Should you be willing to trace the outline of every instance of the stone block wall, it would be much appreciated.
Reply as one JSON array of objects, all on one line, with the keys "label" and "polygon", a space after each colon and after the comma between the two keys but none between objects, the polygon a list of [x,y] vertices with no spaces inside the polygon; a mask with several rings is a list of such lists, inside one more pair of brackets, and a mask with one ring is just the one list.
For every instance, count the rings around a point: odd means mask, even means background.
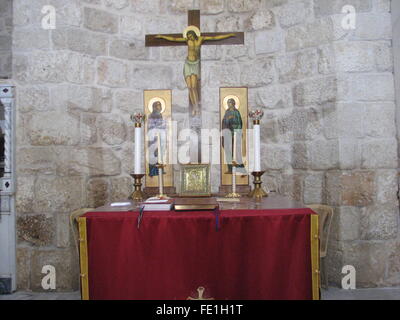
[{"label": "stone block wall", "polygon": [[12,6],[12,0],[0,0],[0,79],[7,79],[11,78],[12,72],[12,32],[13,20],[12,15],[13,11]]},{"label": "stone block wall", "polygon": [[[77,260],[68,223],[68,214],[76,208],[101,206],[104,202],[125,199],[133,189],[129,174],[133,169],[133,129],[128,117],[132,112],[143,108],[143,89],[173,89],[173,119],[179,121],[178,129],[188,127],[187,94],[182,76],[182,67],[186,52],[185,47],[163,48],[144,48],[144,36],[150,33],[180,33],[187,26],[187,9],[202,9],[202,31],[246,31],[245,46],[206,46],[202,50],[203,127],[219,128],[218,88],[225,86],[249,86],[249,107],[262,107],[265,112],[262,129],[263,166],[268,171],[265,178],[268,188],[306,203],[324,203],[334,206],[336,212],[329,251],[328,267],[333,284],[340,284],[342,265],[353,264],[358,270],[358,287],[399,285],[400,251],[397,191],[397,151],[389,0],[231,0],[171,0],[45,0],[14,0],[13,66],[17,97],[17,179],[18,285],[20,289],[40,290],[40,269],[45,264],[54,264],[58,270],[59,290],[74,290],[78,288]],[[358,13],[356,30],[343,30],[341,8],[346,4],[354,5]],[[45,30],[41,28],[42,7],[49,4],[57,8],[56,30]],[[213,191],[219,187],[219,169],[213,167]]]},{"label": "stone block wall", "polygon": [[340,283],[340,271],[343,265],[355,265],[357,272],[357,286],[362,287],[389,286],[400,285],[399,262],[400,251],[399,232],[399,207],[397,195],[398,189],[398,149],[396,123],[396,110],[393,69],[392,30],[390,1],[353,1],[358,12],[356,30],[340,30],[340,36],[334,43],[337,84],[336,121],[339,156],[338,170],[334,170],[326,174],[328,203],[337,207],[330,250],[329,262],[332,279]]}]

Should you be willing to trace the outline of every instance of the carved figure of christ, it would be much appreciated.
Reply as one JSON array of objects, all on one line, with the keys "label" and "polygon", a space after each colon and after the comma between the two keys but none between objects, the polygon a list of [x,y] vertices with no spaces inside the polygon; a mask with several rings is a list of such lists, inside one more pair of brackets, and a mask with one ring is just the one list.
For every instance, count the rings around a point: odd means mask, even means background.
[{"label": "carved figure of christ", "polygon": [[229,45],[244,44],[244,32],[230,33],[200,33],[200,10],[188,10],[188,26],[182,34],[170,34],[146,35],[146,47],[171,46],[188,46],[188,52],[186,60],[184,64],[183,73],[183,77],[189,92],[189,109],[191,114],[190,121],[190,127],[193,132],[197,134],[197,150],[192,150],[196,147],[191,145],[190,152],[191,163],[197,162],[201,163],[201,74],[201,45]]},{"label": "carved figure of christ", "polygon": [[188,54],[185,63],[183,72],[186,83],[189,90],[189,96],[192,106],[193,106],[192,115],[196,115],[199,114],[199,104],[198,81],[200,78],[200,52],[201,46],[204,41],[220,40],[227,39],[231,37],[235,37],[235,33],[225,34],[227,35],[209,36],[200,36],[200,30],[194,28],[194,30],[189,30],[186,32],[186,37],[175,37],[171,36],[157,35],[156,38],[163,39],[173,42],[186,42],[188,47]]}]

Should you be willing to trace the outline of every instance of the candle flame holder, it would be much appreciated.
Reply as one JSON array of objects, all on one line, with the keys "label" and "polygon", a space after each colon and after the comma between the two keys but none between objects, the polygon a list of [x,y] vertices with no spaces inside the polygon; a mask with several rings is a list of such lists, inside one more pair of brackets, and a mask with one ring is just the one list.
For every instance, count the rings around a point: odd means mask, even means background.
[{"label": "candle flame holder", "polygon": [[164,182],[163,173],[165,166],[167,165],[158,163],[155,165],[158,170],[159,191],[159,194],[155,196],[160,199],[169,199],[169,197],[165,194],[164,193]]},{"label": "candle flame holder", "polygon": [[257,109],[249,112],[249,117],[254,120],[254,124],[260,124],[260,122],[264,115],[264,113],[261,109]]},{"label": "candle flame holder", "polygon": [[146,118],[145,114],[144,114],[141,112],[137,112],[131,115],[131,121],[134,122],[136,128],[137,127],[141,127],[144,122]]},{"label": "candle flame holder", "polygon": [[268,197],[268,193],[262,188],[262,182],[261,177],[264,175],[265,171],[260,171],[258,172],[252,172],[252,174],[254,178],[254,188],[248,195],[248,196],[257,200],[260,200],[265,197]]},{"label": "candle flame holder", "polygon": [[142,174],[130,174],[131,176],[134,180],[134,192],[130,195],[129,199],[139,202],[143,201],[146,196],[144,192],[142,190],[142,181],[141,183],[142,178],[146,175]]},{"label": "candle flame holder", "polygon": [[239,167],[239,164],[235,161],[233,159],[232,164],[232,192],[226,195],[225,198],[235,199],[236,198],[241,198],[241,196],[240,194],[236,192],[236,168]]}]

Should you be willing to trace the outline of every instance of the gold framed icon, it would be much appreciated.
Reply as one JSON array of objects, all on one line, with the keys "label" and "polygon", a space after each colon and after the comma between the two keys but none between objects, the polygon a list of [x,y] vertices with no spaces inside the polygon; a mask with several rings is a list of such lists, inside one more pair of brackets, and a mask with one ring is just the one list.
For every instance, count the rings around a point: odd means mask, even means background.
[{"label": "gold framed icon", "polygon": [[210,197],[211,195],[210,169],[210,164],[188,164],[181,166],[181,188],[180,197]]},{"label": "gold framed icon", "polygon": [[[171,123],[172,119],[172,90],[144,90],[144,102],[145,124],[144,128],[145,146],[145,166],[146,170],[145,183],[146,188],[154,188],[158,187],[158,173],[157,162],[162,158],[162,164],[166,165],[163,174],[164,187],[173,187],[174,183],[173,172],[173,167],[170,160],[171,156],[170,152],[172,144],[172,127]],[[161,157],[157,156],[160,152]],[[160,146],[162,150],[158,150]],[[160,138],[160,144],[158,141]]]},{"label": "gold framed icon", "polygon": [[[248,119],[248,87],[224,87],[220,89],[220,126],[222,135],[220,141],[221,163],[221,186],[232,186],[232,161],[235,160],[240,165],[236,171],[236,184],[240,186],[249,186],[248,153],[248,143],[247,139]],[[237,143],[236,148],[233,147],[234,139]],[[232,155],[235,149],[236,154]],[[236,140],[233,138],[236,134]]]}]

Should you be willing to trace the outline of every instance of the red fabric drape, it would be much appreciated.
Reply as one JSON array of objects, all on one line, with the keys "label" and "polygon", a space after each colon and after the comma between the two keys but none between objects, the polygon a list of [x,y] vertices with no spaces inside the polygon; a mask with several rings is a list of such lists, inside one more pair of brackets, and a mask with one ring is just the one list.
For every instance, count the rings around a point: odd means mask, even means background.
[{"label": "red fabric drape", "polygon": [[195,212],[185,213],[165,212],[145,212],[139,229],[137,229],[138,212],[92,212],[85,215],[87,222],[89,277],[89,299],[129,299],[142,300],[151,299],[164,300],[185,299],[197,296],[197,288],[202,286],[206,289],[205,295],[219,300],[230,299],[312,299],[310,232],[310,215],[314,213],[308,209],[291,209],[287,210],[237,210],[221,211],[219,218],[220,230],[216,232],[216,217],[213,212]]}]

